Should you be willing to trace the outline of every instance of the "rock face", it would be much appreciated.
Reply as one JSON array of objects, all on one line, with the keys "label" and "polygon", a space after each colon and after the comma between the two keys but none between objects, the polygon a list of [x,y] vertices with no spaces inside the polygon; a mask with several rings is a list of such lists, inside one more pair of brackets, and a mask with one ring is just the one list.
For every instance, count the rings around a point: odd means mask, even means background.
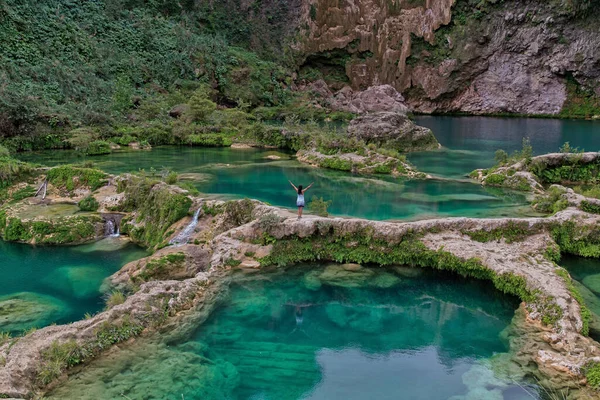
[{"label": "rock face", "polygon": [[600,96],[600,23],[598,6],[588,2],[490,1],[475,3],[458,0],[416,1],[387,1],[359,0],[353,1],[305,0],[303,20],[307,30],[298,42],[299,51],[304,57],[304,65],[314,67],[336,54],[346,74],[355,90],[388,83],[404,94],[410,107],[423,113],[454,111],[474,113],[501,113],[558,114],[568,97],[567,82],[581,85]]},{"label": "rock face", "polygon": [[349,135],[363,140],[368,143],[374,143],[381,146],[384,145],[404,152],[413,151],[437,149],[440,145],[430,129],[416,125],[405,114],[390,112],[377,112],[359,116],[351,121],[347,131]]},{"label": "rock face", "polygon": [[381,85],[370,87],[363,91],[354,91],[351,87],[347,86],[343,88],[332,97],[329,102],[331,108],[338,111],[344,111],[358,114],[362,114],[366,112],[376,112],[383,111],[401,113],[405,113],[409,110],[404,102],[404,98],[392,85]]}]

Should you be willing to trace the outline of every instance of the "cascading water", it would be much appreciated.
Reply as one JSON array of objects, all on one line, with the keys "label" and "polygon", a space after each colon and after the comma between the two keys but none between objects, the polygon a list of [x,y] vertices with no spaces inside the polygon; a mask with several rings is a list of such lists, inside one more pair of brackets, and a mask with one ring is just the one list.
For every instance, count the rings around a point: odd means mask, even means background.
[{"label": "cascading water", "polygon": [[194,213],[192,221],[176,236],[168,244],[175,245],[182,245],[187,244],[194,230],[198,223],[199,218],[201,211],[201,206]]},{"label": "cascading water", "polygon": [[105,236],[111,236],[115,235],[116,230],[115,227],[115,222],[111,220],[107,220],[105,224]]}]

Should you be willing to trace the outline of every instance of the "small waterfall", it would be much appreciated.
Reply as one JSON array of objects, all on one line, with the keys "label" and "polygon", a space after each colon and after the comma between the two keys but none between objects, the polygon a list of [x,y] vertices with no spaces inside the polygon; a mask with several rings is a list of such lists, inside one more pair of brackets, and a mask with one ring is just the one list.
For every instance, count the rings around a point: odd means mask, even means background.
[{"label": "small waterfall", "polygon": [[168,244],[175,245],[180,245],[187,244],[197,225],[201,211],[201,206],[194,213],[192,221],[176,236]]},{"label": "small waterfall", "polygon": [[112,214],[106,213],[108,214],[102,214],[104,221],[104,237],[120,237],[120,226],[121,220],[124,216],[121,214]]},{"label": "small waterfall", "polygon": [[105,224],[105,233],[104,231],[105,236],[113,236],[115,233],[115,225],[114,221],[110,220],[107,220]]}]

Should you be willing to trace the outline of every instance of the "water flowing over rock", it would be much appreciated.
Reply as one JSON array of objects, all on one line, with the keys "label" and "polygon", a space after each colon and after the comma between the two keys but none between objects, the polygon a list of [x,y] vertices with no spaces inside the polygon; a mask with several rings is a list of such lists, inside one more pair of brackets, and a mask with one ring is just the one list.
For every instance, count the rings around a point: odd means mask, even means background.
[{"label": "water flowing over rock", "polygon": [[102,217],[105,222],[104,229],[104,237],[112,236],[117,237],[120,235],[120,223],[123,218],[123,214],[118,214],[102,214]]},{"label": "water flowing over rock", "polygon": [[174,245],[182,245],[188,243],[192,234],[193,234],[198,222],[202,209],[200,206],[195,212],[193,216],[192,220],[182,231],[169,242],[169,244]]}]

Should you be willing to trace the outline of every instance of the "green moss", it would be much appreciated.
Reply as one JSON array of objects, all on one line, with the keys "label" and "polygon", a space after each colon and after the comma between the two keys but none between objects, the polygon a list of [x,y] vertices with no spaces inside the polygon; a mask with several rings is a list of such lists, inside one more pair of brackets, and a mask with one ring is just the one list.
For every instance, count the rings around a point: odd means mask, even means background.
[{"label": "green moss", "polygon": [[550,232],[555,242],[559,245],[562,252],[587,257],[600,257],[600,227],[596,226],[580,226],[574,221],[570,220],[560,223],[555,223],[550,226]]},{"label": "green moss", "polygon": [[151,259],[137,277],[143,281],[158,280],[166,278],[169,276],[169,271],[175,268],[180,268],[185,261],[185,254],[180,252],[178,253],[172,253],[161,257],[157,259]]},{"label": "green moss", "polygon": [[509,221],[501,227],[490,230],[468,231],[462,231],[462,233],[468,235],[472,239],[479,242],[499,241],[501,239],[505,239],[507,243],[522,241],[534,233],[536,229],[531,228],[527,222],[521,222]]},{"label": "green moss", "polygon": [[587,380],[589,386],[595,389],[600,389],[600,362],[591,362],[585,366],[583,370]]},{"label": "green moss", "polygon": [[567,288],[573,297],[578,303],[580,308],[580,314],[582,321],[582,328],[580,332],[582,335],[587,336],[589,335],[589,327],[592,315],[586,305],[582,296],[573,283],[572,279],[568,272],[563,268],[558,267],[555,271],[556,274],[562,277],[566,284]]},{"label": "green moss", "polygon": [[119,182],[119,190],[125,192],[125,201],[122,206],[122,211],[136,212],[136,225],[126,228],[129,235],[136,241],[153,249],[165,240],[167,230],[174,223],[186,216],[192,204],[192,200],[184,194],[175,192],[171,187],[144,177],[132,177],[127,181]]},{"label": "green moss", "polygon": [[96,215],[80,215],[58,218],[51,221],[22,221],[17,218],[8,218],[8,224],[6,224],[7,219],[4,213],[4,226],[0,218],[0,227],[6,226],[1,233],[4,240],[10,241],[33,242],[40,244],[58,245],[83,243],[92,240],[96,238],[96,228],[98,224],[102,223],[102,219]]},{"label": "green moss", "polygon": [[568,201],[565,196],[566,190],[556,187],[551,187],[547,192],[542,195],[537,196],[532,203],[532,205],[536,210],[541,212],[554,214],[555,213],[565,209],[568,207]]},{"label": "green moss", "polygon": [[566,82],[567,97],[560,114],[563,117],[574,118],[589,118],[600,114],[600,99],[595,95],[593,91],[582,87],[572,75],[568,75]]},{"label": "green moss", "polygon": [[71,165],[66,165],[49,169],[47,176],[48,181],[57,187],[71,193],[76,189],[82,187],[88,187],[92,190],[95,190],[103,186],[107,183],[107,175],[103,172],[99,170],[90,168],[84,168]]},{"label": "green moss", "polygon": [[0,188],[8,187],[17,182],[25,179],[34,174],[35,170],[35,166],[6,156],[0,156]]},{"label": "green moss", "polygon": [[93,196],[89,196],[79,201],[78,205],[81,211],[91,211],[89,212],[97,211],[99,207],[99,203]]},{"label": "green moss", "polygon": [[109,143],[105,141],[97,140],[98,141],[94,141],[89,144],[86,150],[86,154],[89,155],[101,155],[110,154],[112,150],[111,149],[110,143]]},{"label": "green moss", "polygon": [[506,176],[501,174],[491,174],[486,177],[485,181],[486,185],[495,186],[500,186],[505,182],[506,178]]},{"label": "green moss", "polygon": [[325,168],[344,171],[352,171],[352,162],[349,160],[343,159],[334,155],[333,157],[326,157],[320,158],[318,162],[320,167]]},{"label": "green moss", "polygon": [[596,214],[600,214],[600,205],[595,204],[590,202],[586,200],[583,200],[580,204],[580,206],[581,210],[590,213]]},{"label": "green moss", "polygon": [[36,189],[32,186],[27,185],[29,186],[27,186],[16,191],[12,193],[11,197],[12,201],[18,201],[22,200],[26,198],[32,197],[36,194]]}]

